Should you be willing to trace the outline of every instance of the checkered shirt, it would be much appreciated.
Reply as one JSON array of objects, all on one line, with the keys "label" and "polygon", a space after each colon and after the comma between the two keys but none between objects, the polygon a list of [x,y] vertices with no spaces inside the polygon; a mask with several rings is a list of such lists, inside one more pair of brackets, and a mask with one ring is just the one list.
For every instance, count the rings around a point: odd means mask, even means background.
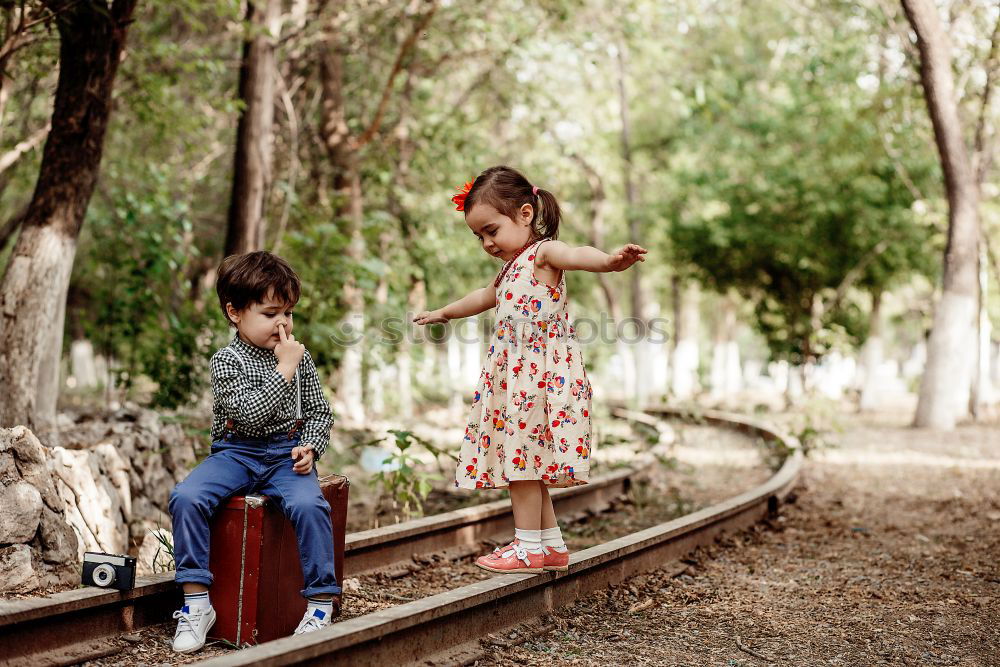
[{"label": "checkered shirt", "polygon": [[248,437],[262,437],[288,432],[296,422],[298,404],[296,387],[297,381],[301,380],[301,416],[303,420],[300,445],[312,445],[317,459],[322,456],[328,445],[333,419],[331,409],[323,394],[317,370],[310,353],[306,351],[290,383],[277,370],[277,358],[273,351],[255,346],[244,341],[237,334],[229,345],[217,351],[210,360],[214,397],[212,435],[213,441],[223,438],[227,419],[233,419],[235,433]]}]

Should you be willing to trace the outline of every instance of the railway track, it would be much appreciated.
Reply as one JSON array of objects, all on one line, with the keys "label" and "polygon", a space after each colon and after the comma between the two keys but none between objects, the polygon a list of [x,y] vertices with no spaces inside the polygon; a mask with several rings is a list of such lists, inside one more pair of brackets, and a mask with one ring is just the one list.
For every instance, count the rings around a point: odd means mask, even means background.
[{"label": "railway track", "polygon": [[[105,656],[110,653],[109,638],[168,621],[182,599],[170,573],[136,578],[135,589],[122,593],[93,588],[72,590],[45,598],[0,602],[0,665],[65,665]],[[388,526],[349,534],[345,541],[345,577],[412,564],[415,556],[477,547],[483,541],[512,532],[513,524],[509,501],[501,500]],[[632,483],[644,471],[640,466],[601,476],[588,485],[556,490],[552,494],[557,513],[564,518],[588,512],[600,512],[627,493]]]},{"label": "railway track", "polygon": [[[345,659],[361,664],[404,664],[429,658],[450,656],[474,646],[480,637],[543,614],[583,596],[680,557],[696,547],[713,541],[720,533],[738,531],[774,512],[797,480],[802,456],[788,437],[752,419],[708,411],[695,416],[702,422],[728,427],[781,443],[791,452],[776,475],[754,489],[694,513],[573,554],[568,573],[504,575],[338,623],[319,633],[274,641],[206,661],[210,665],[255,665],[316,664]],[[45,599],[0,604],[0,655],[11,664],[65,664],[108,653],[107,638],[168,620],[179,599],[170,573],[144,579],[136,589],[124,594],[85,590],[72,591]],[[347,576],[413,560],[413,556],[475,544],[488,537],[511,530],[509,503],[501,501],[348,536],[345,564]],[[642,469],[629,469],[593,481],[590,485],[562,490],[552,495],[560,515],[600,509],[625,492]],[[656,418],[692,418],[691,413],[658,406],[639,414],[618,406],[614,416],[654,426]]]}]

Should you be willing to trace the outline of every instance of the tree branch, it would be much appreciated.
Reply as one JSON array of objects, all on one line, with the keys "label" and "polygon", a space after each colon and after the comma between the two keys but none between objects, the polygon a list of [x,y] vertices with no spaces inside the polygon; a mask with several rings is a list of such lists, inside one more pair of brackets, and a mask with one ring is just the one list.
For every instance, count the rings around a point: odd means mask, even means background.
[{"label": "tree branch", "polygon": [[974,141],[974,160],[976,164],[976,176],[977,182],[980,186],[985,180],[986,175],[992,156],[985,145],[985,134],[986,120],[990,105],[994,79],[996,72],[996,61],[998,45],[1000,41],[1000,13],[991,36],[990,47],[985,65],[986,73],[986,78],[979,116],[976,127]]},{"label": "tree branch", "polygon": [[51,125],[47,123],[45,126],[36,131],[33,135],[17,144],[10,150],[0,156],[0,175],[18,161],[24,154],[38,146],[47,136]]},{"label": "tree branch", "polygon": [[357,138],[352,141],[353,147],[356,151],[366,145],[375,135],[381,124],[388,105],[394,83],[396,78],[403,68],[403,62],[415,45],[420,35],[430,22],[437,9],[437,0],[428,0],[431,8],[414,23],[411,32],[400,48],[383,91],[375,114],[368,128]]},{"label": "tree branch", "polygon": [[26,204],[19,212],[8,219],[0,228],[0,252],[6,247],[8,241],[18,229],[28,213],[28,207]]}]

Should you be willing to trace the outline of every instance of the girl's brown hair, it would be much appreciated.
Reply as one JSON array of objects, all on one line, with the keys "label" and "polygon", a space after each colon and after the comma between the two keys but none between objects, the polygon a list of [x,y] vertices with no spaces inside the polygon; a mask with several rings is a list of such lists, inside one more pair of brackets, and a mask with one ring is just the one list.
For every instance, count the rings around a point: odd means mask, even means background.
[{"label": "girl's brown hair", "polygon": [[531,225],[536,238],[557,239],[561,216],[559,204],[551,192],[538,188],[533,193],[533,186],[520,172],[508,166],[494,166],[483,171],[475,180],[464,201],[464,210],[466,217],[475,204],[488,204],[505,216],[515,219],[520,208],[526,203],[532,205],[533,215]]}]

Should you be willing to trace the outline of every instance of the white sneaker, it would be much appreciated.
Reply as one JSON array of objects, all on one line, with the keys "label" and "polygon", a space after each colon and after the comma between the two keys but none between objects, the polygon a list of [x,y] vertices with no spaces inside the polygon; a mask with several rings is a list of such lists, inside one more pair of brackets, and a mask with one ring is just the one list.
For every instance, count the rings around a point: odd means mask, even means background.
[{"label": "white sneaker", "polygon": [[327,626],[330,624],[330,615],[323,610],[316,608],[311,613],[308,609],[294,632],[297,635],[312,632]]},{"label": "white sneaker", "polygon": [[191,608],[185,605],[182,609],[173,613],[173,618],[178,619],[178,623],[172,647],[175,652],[184,653],[196,652],[204,646],[207,634],[216,621],[216,613],[212,606]]}]

